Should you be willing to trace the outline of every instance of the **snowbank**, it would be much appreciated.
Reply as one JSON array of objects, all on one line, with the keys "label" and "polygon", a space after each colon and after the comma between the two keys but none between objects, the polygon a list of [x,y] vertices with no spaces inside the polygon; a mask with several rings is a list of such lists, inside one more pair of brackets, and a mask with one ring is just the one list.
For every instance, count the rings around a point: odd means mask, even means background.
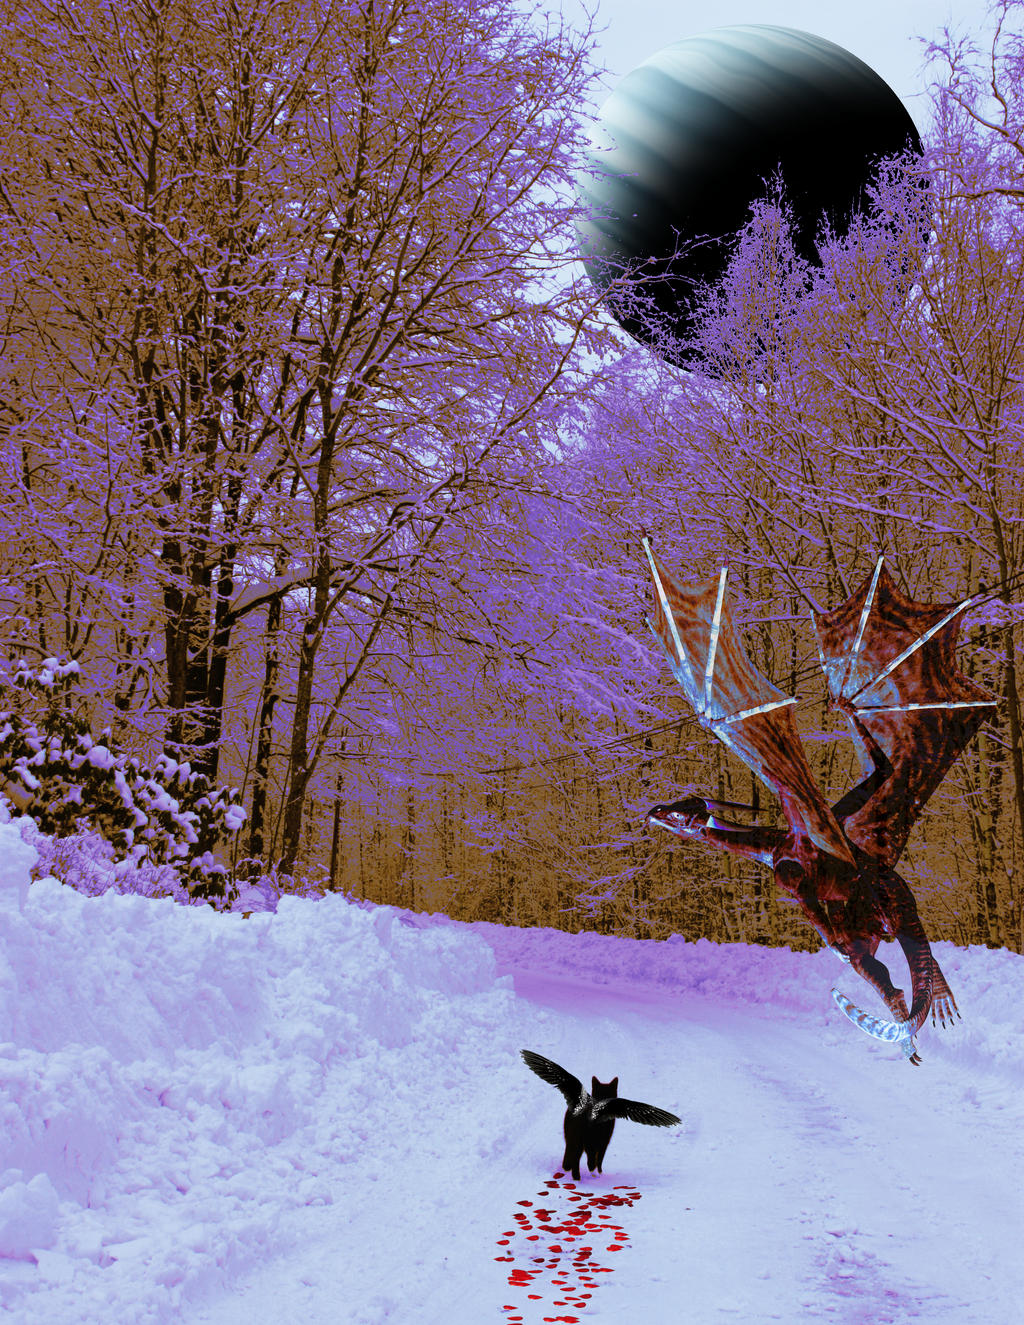
[{"label": "snowbank", "polygon": [[[0,1303],[15,1310],[24,1298],[25,1320],[172,1320],[182,1286],[283,1249],[288,1212],[332,1201],[319,1169],[348,1163],[367,1171],[396,1159],[396,1109],[402,1123],[415,1112],[414,1086],[442,1063],[455,1091],[480,1067],[458,1052],[492,1037],[513,1000],[507,981],[497,982],[493,954],[480,938],[457,928],[421,929],[391,908],[364,909],[334,895],[317,902],[284,897],[275,914],[239,915],[110,892],[88,898],[50,877],[28,886],[34,851],[20,839],[17,821],[0,825]],[[47,1307],[30,1304],[42,1289]]]},{"label": "snowbank", "polygon": [[[499,972],[517,971],[584,979],[593,984],[707,999],[715,1003],[763,1006],[766,1015],[784,1021],[817,1022],[827,1036],[848,1037],[850,1027],[836,1012],[829,994],[834,985],[865,1008],[887,1016],[884,1006],[855,974],[826,949],[812,954],[745,944],[717,944],[704,939],[691,943],[676,934],[664,942],[640,941],[591,933],[568,936],[554,929],[519,929],[479,922],[466,926],[486,940],[495,953]],[[954,992],[963,1019],[951,1030],[932,1035],[929,1022],[920,1038],[923,1054],[937,1052],[950,1062],[1020,1075],[1024,1030],[1024,1010],[1016,991],[1024,989],[1024,956],[978,945],[965,948],[939,941],[931,947]],[[877,955],[888,967],[896,984],[910,990],[910,976],[898,944],[881,944]]]}]

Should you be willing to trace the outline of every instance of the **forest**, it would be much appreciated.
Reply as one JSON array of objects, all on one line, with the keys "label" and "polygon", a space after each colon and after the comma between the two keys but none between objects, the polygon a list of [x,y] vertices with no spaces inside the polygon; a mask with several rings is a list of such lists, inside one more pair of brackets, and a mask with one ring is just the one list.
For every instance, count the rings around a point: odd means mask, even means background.
[{"label": "forest", "polygon": [[167,813],[149,770],[178,781],[207,830],[189,843],[226,868],[217,889],[253,877],[476,921],[814,948],[820,944],[758,866],[664,839],[645,825],[646,809],[694,787],[777,814],[748,771],[697,725],[643,620],[652,607],[642,537],[683,582],[710,578],[727,562],[751,659],[790,695],[817,780],[834,801],[856,780],[852,745],[827,701],[809,616],[845,601],[882,555],[909,596],[938,604],[981,595],[965,619],[959,666],[998,697],[998,708],[933,798],[903,861],[932,938],[1024,950],[1024,744],[1018,659],[1024,580],[1024,0],[1000,0],[987,33],[933,45],[924,159],[891,161],[878,175],[870,211],[841,236],[823,233],[814,267],[795,253],[783,195],[756,201],[723,285],[703,292],[694,371],[673,367],[619,332],[577,261],[575,180],[586,141],[592,34],[507,0],[49,0],[31,7],[0,0],[0,448],[0,793],[71,840],[104,831],[112,849],[141,866],[136,784]]}]

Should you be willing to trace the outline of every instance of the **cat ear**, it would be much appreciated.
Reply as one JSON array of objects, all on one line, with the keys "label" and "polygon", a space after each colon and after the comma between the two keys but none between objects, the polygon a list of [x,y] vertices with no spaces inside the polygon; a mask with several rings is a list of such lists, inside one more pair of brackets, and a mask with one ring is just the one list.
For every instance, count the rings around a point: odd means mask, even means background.
[{"label": "cat ear", "polygon": [[601,1084],[594,1075],[592,1078],[592,1095],[596,1095],[597,1091]]},{"label": "cat ear", "polygon": [[609,1083],[609,1087],[614,1091],[617,1091],[618,1085],[618,1077],[617,1076]]}]

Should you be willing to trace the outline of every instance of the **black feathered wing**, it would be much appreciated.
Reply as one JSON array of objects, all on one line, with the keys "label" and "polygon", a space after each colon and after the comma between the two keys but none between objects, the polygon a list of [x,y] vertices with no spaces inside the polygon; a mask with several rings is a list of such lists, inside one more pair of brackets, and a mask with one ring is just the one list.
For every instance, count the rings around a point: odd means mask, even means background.
[{"label": "black feathered wing", "polygon": [[[822,664],[832,696],[850,706],[893,768],[860,805],[854,792],[844,799],[854,812],[842,815],[844,830],[849,840],[885,865],[894,867],[926,802],[996,704],[990,693],[957,670],[955,651],[961,616],[973,599],[954,605],[920,604],[902,594],[879,558],[874,571],[847,601],[830,613],[815,614],[814,623]],[[848,721],[865,773],[878,772],[850,715]]]},{"label": "black feathered wing", "polygon": [[852,853],[841,828],[815,782],[794,723],[791,708],[796,701],[779,690],[760,673],[746,655],[726,602],[727,568],[715,579],[684,588],[671,576],[644,539],[654,585],[655,608],[649,626],[663,648],[672,671],[683,688],[698,720],[729,748],[778,796],[790,828],[811,838],[823,851],[852,864]]},{"label": "black feathered wing", "polygon": [[557,1064],[531,1051],[523,1049],[521,1055],[527,1066],[544,1081],[556,1087],[562,1094],[569,1105],[575,1105],[579,1103],[583,1093],[582,1083],[566,1070]]},{"label": "black feathered wing", "polygon": [[595,1118],[607,1117],[627,1119],[641,1124],[665,1127],[680,1124],[682,1120],[674,1114],[648,1104],[619,1097],[596,1101],[593,1105]]}]

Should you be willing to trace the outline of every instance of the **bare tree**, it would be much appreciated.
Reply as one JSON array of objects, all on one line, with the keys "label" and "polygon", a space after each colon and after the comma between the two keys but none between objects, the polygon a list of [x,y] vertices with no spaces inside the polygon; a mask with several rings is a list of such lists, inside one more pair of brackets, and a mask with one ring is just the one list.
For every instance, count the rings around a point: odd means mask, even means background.
[{"label": "bare tree", "polygon": [[[8,444],[43,454],[53,521],[68,504],[67,465],[52,455],[53,433],[62,434],[93,518],[78,529],[77,559],[95,554],[89,581],[115,628],[121,706],[163,666],[157,697],[168,745],[216,773],[236,631],[268,611],[296,641],[283,864],[295,863],[306,789],[347,696],[373,653],[416,646],[429,599],[459,591],[444,528],[465,529],[503,493],[530,487],[588,315],[569,277],[571,176],[580,142],[589,39],[501,0],[320,0],[312,5],[284,0],[134,0],[127,4],[47,0],[28,15],[9,5],[3,79],[8,108],[2,162]],[[52,648],[54,604],[67,595],[70,621],[94,616],[68,549],[35,559],[47,601],[19,603]],[[33,510],[33,475],[16,485],[21,513]],[[381,635],[394,613],[415,630]],[[323,641],[331,642],[331,667],[320,677]],[[132,644],[141,612],[149,645]]]}]

